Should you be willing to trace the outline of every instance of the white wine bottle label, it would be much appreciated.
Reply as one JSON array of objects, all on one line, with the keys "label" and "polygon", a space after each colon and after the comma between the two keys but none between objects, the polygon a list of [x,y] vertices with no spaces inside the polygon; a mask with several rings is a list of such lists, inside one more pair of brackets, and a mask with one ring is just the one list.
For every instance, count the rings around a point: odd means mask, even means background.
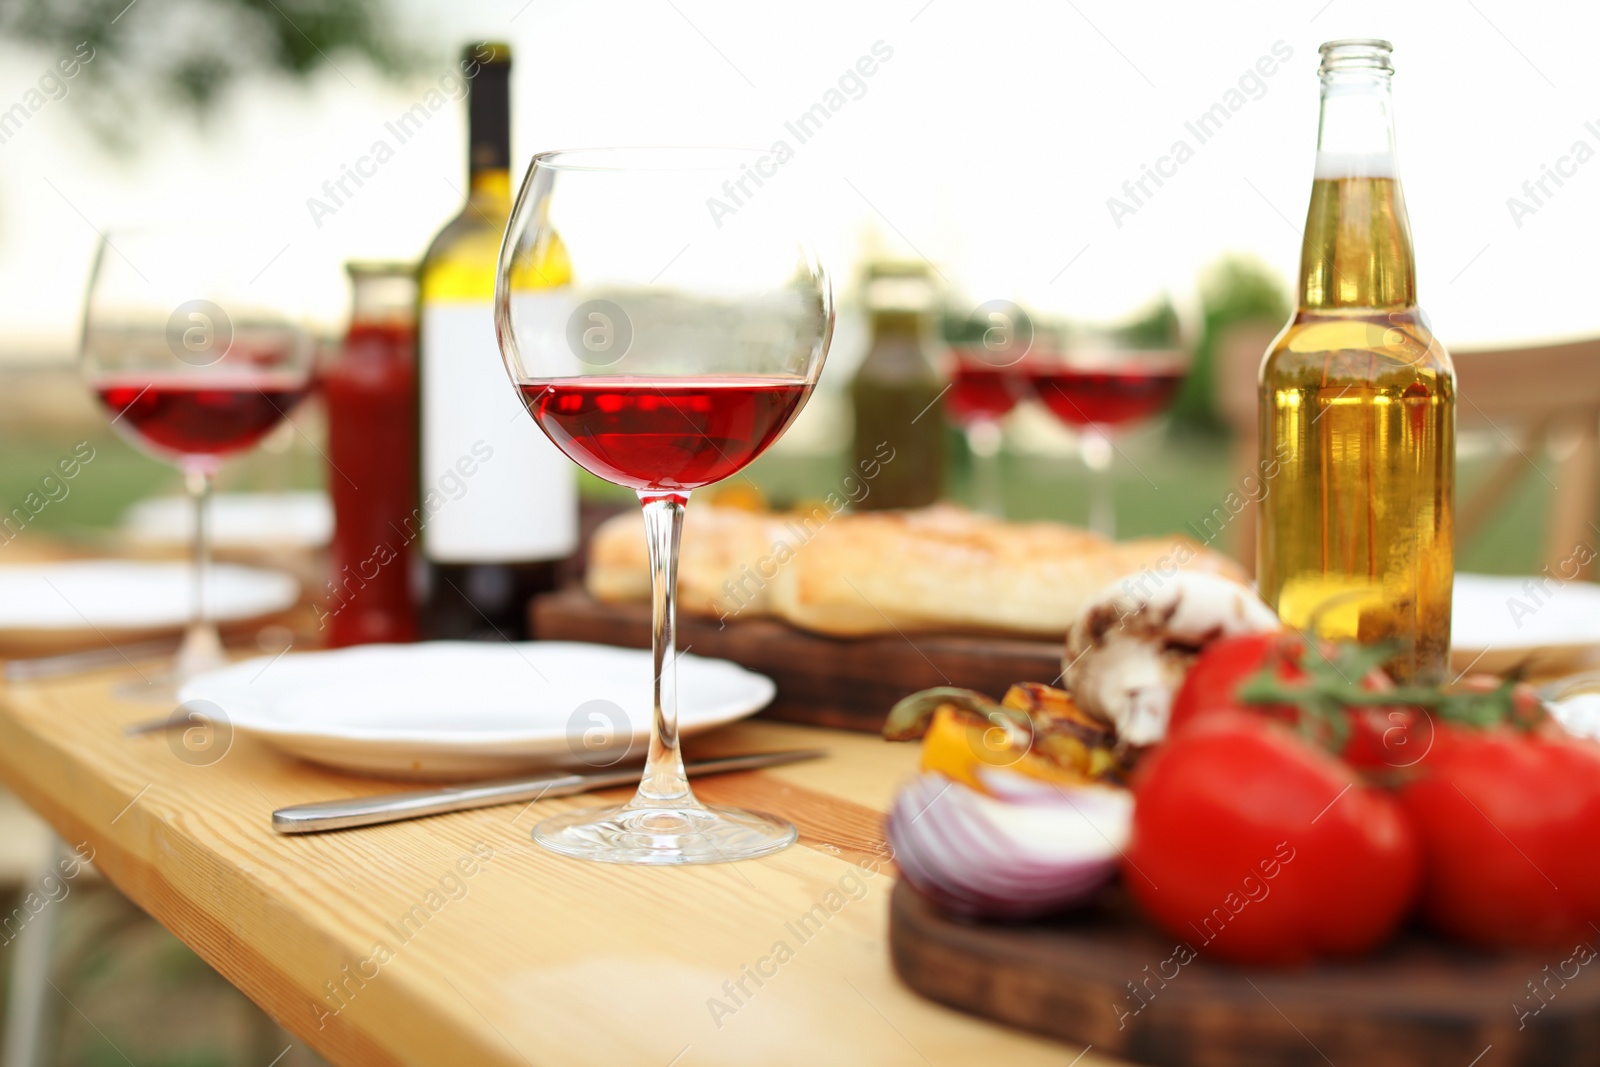
[{"label": "white wine bottle label", "polygon": [[501,563],[563,558],[575,550],[578,537],[576,467],[538,428],[522,406],[500,360],[489,302],[425,304],[421,324],[420,410],[422,506],[426,516],[422,537],[426,558],[441,563]]}]

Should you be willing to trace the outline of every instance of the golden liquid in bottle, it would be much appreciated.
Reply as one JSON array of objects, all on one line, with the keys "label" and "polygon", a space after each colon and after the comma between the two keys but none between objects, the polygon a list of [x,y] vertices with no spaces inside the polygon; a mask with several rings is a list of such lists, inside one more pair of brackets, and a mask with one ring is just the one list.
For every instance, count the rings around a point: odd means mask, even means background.
[{"label": "golden liquid in bottle", "polygon": [[1431,335],[1415,302],[1415,281],[1409,230],[1397,182],[1391,178],[1335,178],[1315,181],[1302,256],[1300,309],[1267,354],[1260,375],[1260,441],[1262,461],[1279,466],[1261,503],[1257,577],[1261,594],[1289,625],[1332,639],[1395,643],[1401,650],[1388,666],[1400,680],[1441,681],[1448,659],[1453,572],[1454,374],[1448,355]]}]

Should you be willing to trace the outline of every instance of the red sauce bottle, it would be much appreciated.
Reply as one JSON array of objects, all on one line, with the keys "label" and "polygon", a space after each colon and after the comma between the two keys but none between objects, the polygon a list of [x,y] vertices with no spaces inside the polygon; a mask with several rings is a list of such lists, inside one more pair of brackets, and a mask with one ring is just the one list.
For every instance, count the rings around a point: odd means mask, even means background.
[{"label": "red sauce bottle", "polygon": [[411,590],[412,557],[418,523],[416,456],[416,284],[414,266],[402,263],[352,262],[346,265],[354,288],[351,320],[343,348],[322,379],[328,422],[328,486],[335,514],[331,578],[318,616],[329,646],[418,640],[418,625]]}]

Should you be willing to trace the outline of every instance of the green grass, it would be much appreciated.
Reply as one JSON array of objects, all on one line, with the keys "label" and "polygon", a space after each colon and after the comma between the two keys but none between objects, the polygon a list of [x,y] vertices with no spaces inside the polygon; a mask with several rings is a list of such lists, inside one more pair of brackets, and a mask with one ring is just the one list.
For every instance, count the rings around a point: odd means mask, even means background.
[{"label": "green grass", "polygon": [[[66,534],[115,528],[129,505],[153,495],[182,493],[182,479],[174,467],[145,455],[111,431],[83,436],[43,435],[24,438],[11,435],[0,437],[0,519],[14,514],[14,509],[44,506],[28,519],[27,532],[31,534]],[[296,489],[322,486],[322,459],[308,443],[296,440],[290,449],[274,452],[258,450],[225,465],[218,479],[219,489]],[[94,453],[73,478],[63,479],[58,464],[73,457],[79,443],[86,440]],[[52,475],[56,482],[43,482]]]},{"label": "green grass", "polygon": [[[1530,461],[1528,468],[1496,513],[1473,540],[1457,548],[1456,570],[1497,574],[1527,574],[1538,570],[1544,564],[1543,551],[1547,517],[1555,490],[1552,483],[1556,476],[1555,465],[1540,456],[1538,468]],[[1470,492],[1487,477],[1499,457],[1462,464],[1458,474],[1458,503],[1469,498]]]},{"label": "green grass", "polygon": [[[1211,513],[1238,484],[1227,441],[1204,437],[1175,440],[1158,428],[1131,434],[1119,443],[1111,472],[1118,536],[1130,538],[1179,532]],[[1538,470],[1531,465],[1495,518],[1469,543],[1457,546],[1456,569],[1484,573],[1529,574],[1540,565],[1544,524],[1552,490],[1545,477],[1553,477],[1552,465],[1545,460]],[[1081,525],[1088,523],[1089,472],[1075,456],[1002,456],[1003,494],[1007,517],[1018,520],[1047,519]],[[823,497],[837,488],[845,473],[844,458],[833,461],[768,454],[749,467],[749,474],[776,504]],[[947,493],[954,500],[973,503],[969,457],[959,445],[951,449]],[[1466,500],[1499,461],[1497,454],[1462,461],[1458,470],[1458,501]],[[1217,545],[1226,552],[1232,545],[1226,530]]]},{"label": "green grass", "polygon": [[[139,454],[118,439],[101,437],[90,440],[93,456],[72,479],[63,479],[57,463],[72,456],[78,440],[11,439],[0,442],[0,505],[8,516],[17,507],[24,506],[29,494],[48,501],[28,523],[34,533],[112,526],[128,504],[154,492],[165,482],[177,482],[175,471]],[[55,484],[41,485],[41,480],[53,474],[66,489],[65,497]],[[60,499],[48,500],[51,488]]]}]

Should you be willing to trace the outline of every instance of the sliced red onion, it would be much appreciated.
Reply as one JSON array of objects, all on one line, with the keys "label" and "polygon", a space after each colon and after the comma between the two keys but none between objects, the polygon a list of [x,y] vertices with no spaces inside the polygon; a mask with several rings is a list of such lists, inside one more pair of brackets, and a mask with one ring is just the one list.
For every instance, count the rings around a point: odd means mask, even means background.
[{"label": "sliced red onion", "polygon": [[1133,801],[1128,790],[1105,786],[1069,786],[1040,782],[1009,771],[986,771],[983,782],[1000,797],[987,796],[937,773],[924,774],[908,783],[897,796],[887,817],[887,833],[903,876],[917,889],[951,912],[973,916],[1020,919],[1062,910],[1088,898],[1112,877],[1129,833]]}]

